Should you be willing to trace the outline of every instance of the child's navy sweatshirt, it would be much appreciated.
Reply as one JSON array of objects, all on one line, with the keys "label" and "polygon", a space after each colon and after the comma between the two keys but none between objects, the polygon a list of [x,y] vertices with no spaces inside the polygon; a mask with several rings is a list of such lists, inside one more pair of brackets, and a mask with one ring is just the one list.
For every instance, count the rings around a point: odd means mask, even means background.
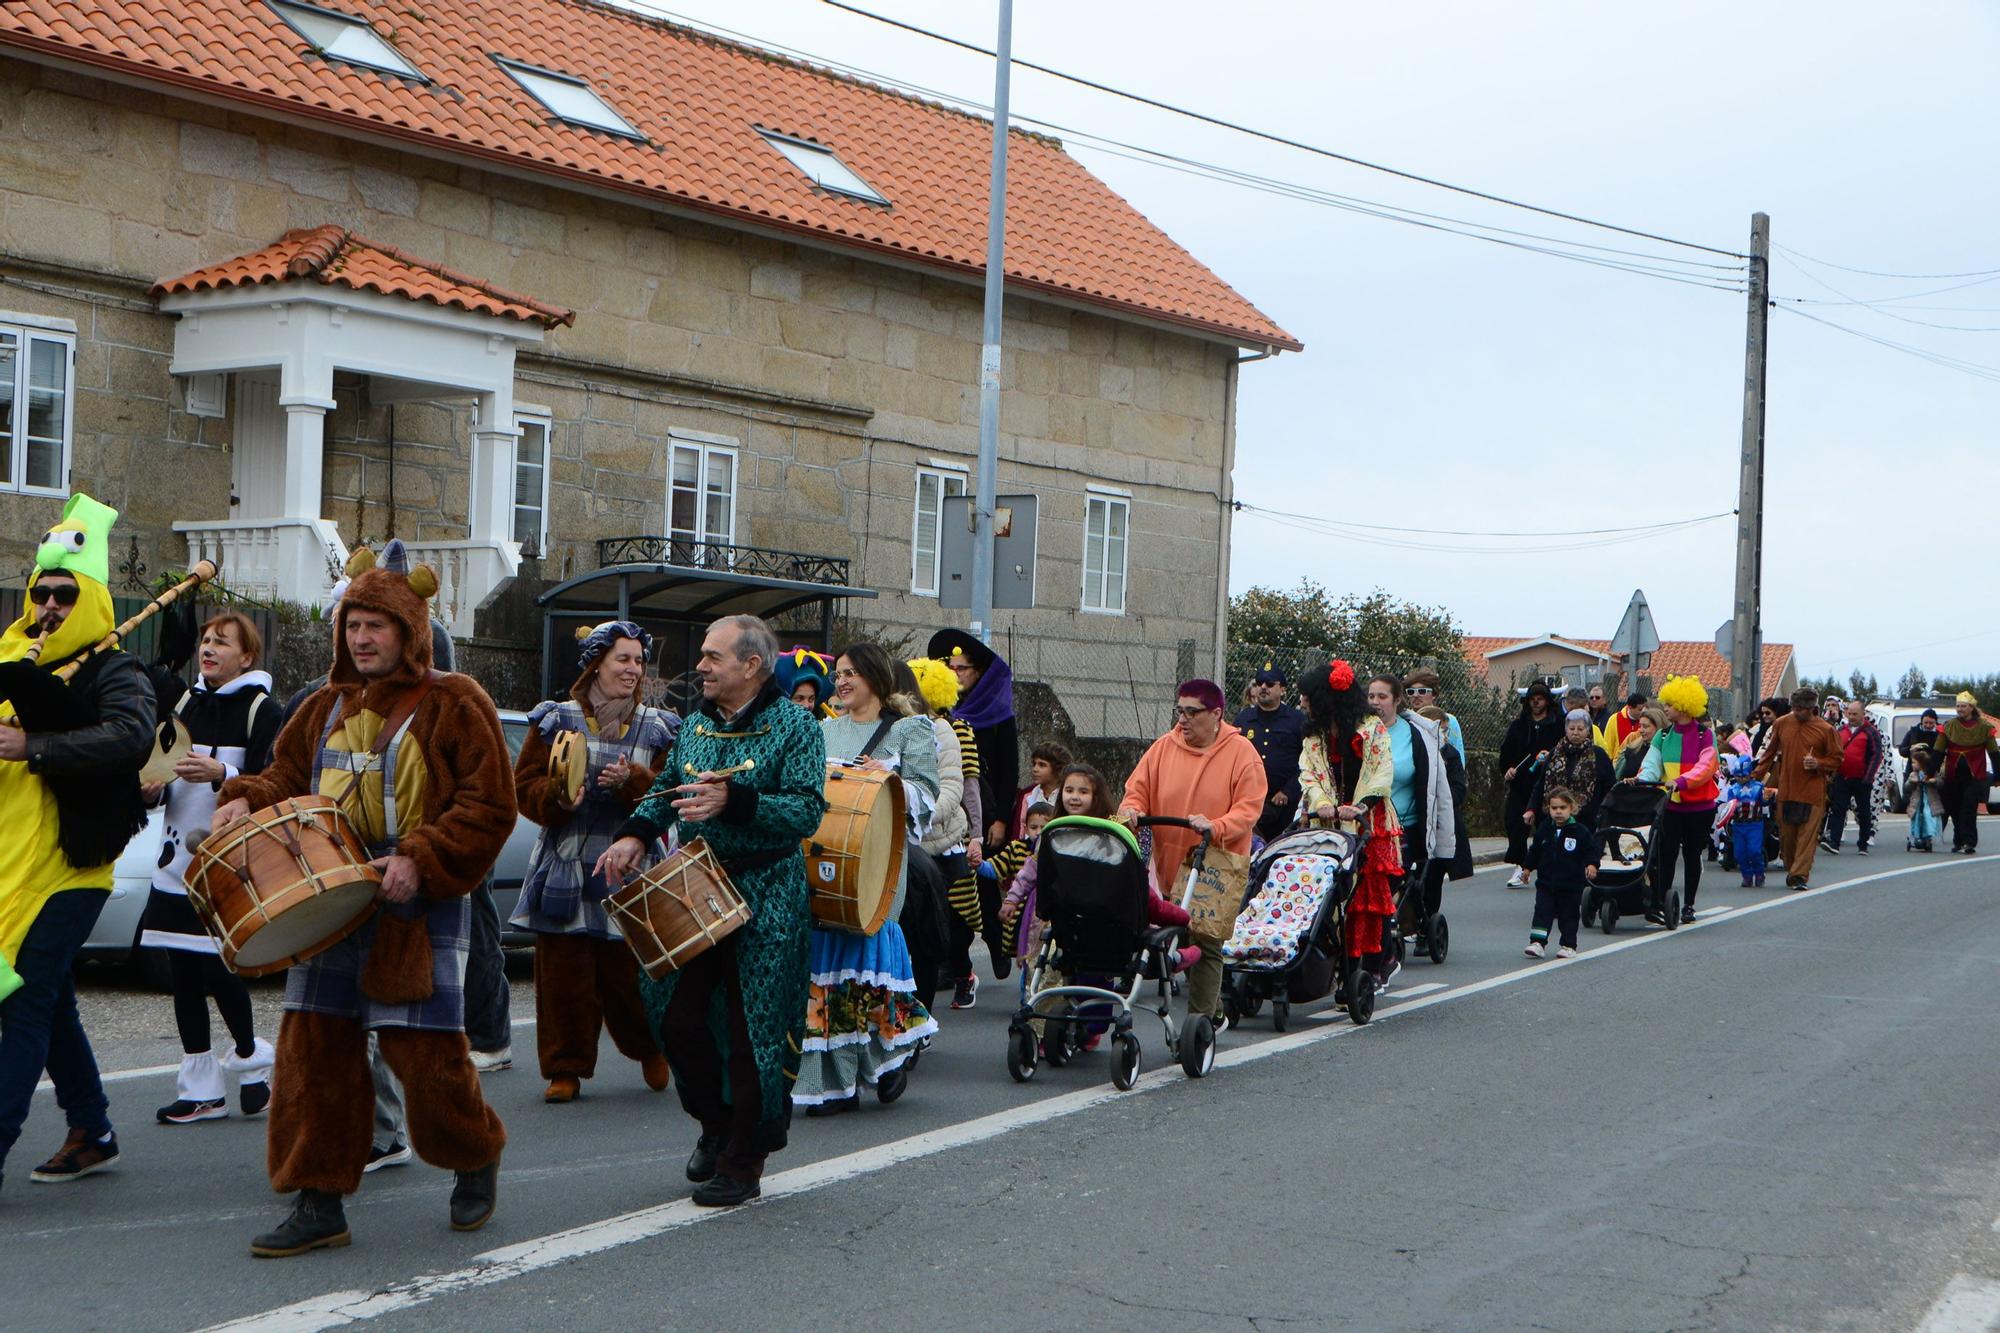
[{"label": "child's navy sweatshirt", "polygon": [[1537,824],[1527,854],[1527,868],[1538,872],[1538,885],[1551,890],[1580,889],[1585,886],[1584,868],[1597,866],[1601,860],[1601,845],[1598,837],[1590,827],[1572,817],[1560,827],[1546,817]]}]

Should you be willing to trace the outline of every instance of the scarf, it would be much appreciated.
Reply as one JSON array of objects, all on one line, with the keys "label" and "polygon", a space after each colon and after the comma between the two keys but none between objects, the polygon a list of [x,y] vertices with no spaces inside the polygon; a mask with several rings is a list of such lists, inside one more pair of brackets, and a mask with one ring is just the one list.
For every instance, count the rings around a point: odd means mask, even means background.
[{"label": "scarf", "polygon": [[982,731],[1014,718],[1013,685],[1011,669],[1005,659],[996,655],[990,666],[983,671],[969,692],[963,696],[953,710],[953,716],[965,722],[976,731]]},{"label": "scarf", "polygon": [[1551,750],[1544,778],[1545,791],[1561,786],[1571,791],[1577,798],[1578,813],[1592,809],[1595,803],[1598,772],[1596,765],[1598,755],[1602,753],[1594,741],[1572,742],[1566,737]]},{"label": "scarf", "polygon": [[600,682],[594,675],[587,689],[587,703],[591,714],[597,723],[599,736],[605,740],[615,741],[620,738],[637,708],[640,691],[636,689],[630,694],[620,699],[610,699]]}]

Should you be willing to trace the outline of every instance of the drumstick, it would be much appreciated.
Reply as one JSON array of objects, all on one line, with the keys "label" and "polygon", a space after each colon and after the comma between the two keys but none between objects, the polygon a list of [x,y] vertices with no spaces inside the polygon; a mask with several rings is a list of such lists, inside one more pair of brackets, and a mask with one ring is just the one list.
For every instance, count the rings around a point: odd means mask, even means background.
[{"label": "drumstick", "polygon": [[[726,768],[710,772],[710,779],[721,779],[752,771],[757,767],[754,759],[746,759],[740,763]],[[691,776],[699,776],[703,771],[690,764],[684,764],[685,772]]]}]

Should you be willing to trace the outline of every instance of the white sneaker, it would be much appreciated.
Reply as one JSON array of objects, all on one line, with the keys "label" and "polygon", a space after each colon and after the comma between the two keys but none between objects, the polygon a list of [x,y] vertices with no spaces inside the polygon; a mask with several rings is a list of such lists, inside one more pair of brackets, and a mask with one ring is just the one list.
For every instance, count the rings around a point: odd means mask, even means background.
[{"label": "white sneaker", "polygon": [[1573,957],[1577,954],[1577,950],[1574,946],[1563,945],[1558,948],[1556,955],[1557,959],[1565,959]]},{"label": "white sneaker", "polygon": [[1526,888],[1528,884],[1523,871],[1517,868],[1504,886],[1510,889],[1519,889]]},{"label": "white sneaker", "polygon": [[1545,955],[1545,947],[1543,943],[1531,941],[1523,950],[1526,957],[1540,959]]},{"label": "white sneaker", "polygon": [[483,1074],[512,1069],[511,1043],[497,1051],[489,1052],[475,1050],[470,1053],[471,1062],[476,1072]]}]

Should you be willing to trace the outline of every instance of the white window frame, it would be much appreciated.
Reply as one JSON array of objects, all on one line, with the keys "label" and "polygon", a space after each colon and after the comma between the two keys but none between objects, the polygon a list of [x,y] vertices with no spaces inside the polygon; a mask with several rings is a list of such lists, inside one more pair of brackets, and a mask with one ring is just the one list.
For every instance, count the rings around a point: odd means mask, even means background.
[{"label": "white window frame", "polygon": [[[952,481],[958,484],[958,496],[970,493],[970,476],[968,468],[933,458],[930,463],[916,467],[913,494],[911,594],[934,598],[938,596],[942,578],[941,561],[943,542],[943,504],[949,493],[947,488]],[[924,587],[921,581],[923,555],[919,537],[923,517],[924,487],[927,479],[936,481],[936,490],[932,507],[933,529],[933,547],[928,555],[930,587]]]},{"label": "white window frame", "polygon": [[827,192],[866,202],[887,206],[889,201],[827,145],[759,127],[758,133],[816,187]]},{"label": "white window frame", "polygon": [[[1129,495],[1114,494],[1109,488],[1091,488],[1087,493],[1083,527],[1082,574],[1080,594],[1080,608],[1084,613],[1123,616],[1129,603],[1129,559],[1132,533],[1131,522],[1132,503]],[[1114,508],[1123,512],[1122,534],[1119,539],[1120,564],[1117,571],[1120,596],[1115,606],[1106,604],[1103,592],[1105,577],[1112,573],[1106,559],[1099,570],[1099,604],[1093,605],[1090,598],[1092,522],[1093,513],[1101,510],[1105,516],[1101,542],[1108,543],[1110,539],[1109,515]]]},{"label": "white window frame", "polygon": [[[403,53],[368,21],[356,16],[326,9],[300,0],[268,0],[273,11],[323,58],[424,83],[430,81]],[[324,40],[325,32],[355,30],[365,34],[364,47],[371,43],[383,53],[378,57],[372,50],[365,55],[335,49],[339,41],[338,36],[331,42]],[[316,34],[311,25],[316,22],[340,27],[325,26]]]},{"label": "white window frame", "polygon": [[[52,328],[50,322],[30,316],[0,311],[0,334],[13,338],[16,351],[13,388],[14,418],[8,444],[8,466],[0,478],[0,492],[60,498],[69,496],[76,405],[75,336],[72,328]],[[34,343],[53,344],[63,349],[62,430],[59,446],[59,482],[53,486],[31,485],[27,479],[30,378]]]},{"label": "white window frame", "polygon": [[[675,429],[670,431],[666,475],[665,518],[664,526],[668,545],[668,563],[684,563],[673,558],[685,543],[690,559],[686,562],[700,568],[726,568],[734,563],[734,551],[710,551],[710,542],[735,546],[740,508],[742,454],[739,441],[731,437]],[[696,451],[698,458],[695,482],[697,502],[697,528],[685,530],[675,528],[674,514],[675,471],[678,454],[681,449]],[[730,461],[728,496],[729,520],[727,533],[712,532],[708,504],[712,462],[725,455]]]},{"label": "white window frame", "polygon": [[[589,82],[574,75],[496,56],[495,60],[535,102],[560,121],[569,125],[615,136],[644,142],[645,138],[610,101]],[[564,111],[549,99],[550,88],[546,91],[537,84],[561,86],[581,91],[593,101],[609,122]]]},{"label": "white window frame", "polygon": [[528,446],[528,428],[537,428],[541,431],[540,468],[540,493],[534,507],[538,517],[537,529],[534,534],[536,549],[544,555],[548,552],[549,531],[548,514],[553,425],[552,412],[542,407],[523,405],[516,409],[515,420],[517,431],[515,458],[516,468],[513,481],[513,501],[510,511],[510,533],[519,541],[519,521],[524,506],[521,494],[519,470]]}]

